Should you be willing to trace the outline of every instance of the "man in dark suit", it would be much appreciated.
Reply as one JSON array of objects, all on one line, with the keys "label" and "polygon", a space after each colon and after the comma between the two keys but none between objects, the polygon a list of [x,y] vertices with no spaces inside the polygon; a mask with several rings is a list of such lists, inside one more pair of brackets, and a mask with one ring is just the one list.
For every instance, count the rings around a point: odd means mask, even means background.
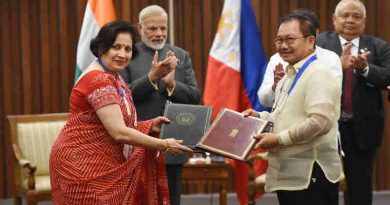
[{"label": "man in dark suit", "polygon": [[367,205],[372,204],[372,177],[373,163],[377,149],[381,143],[384,127],[384,111],[381,96],[381,90],[385,89],[390,80],[390,48],[389,44],[378,38],[371,36],[363,35],[366,19],[366,10],[364,4],[356,0],[343,0],[337,5],[333,16],[334,32],[325,32],[319,35],[317,39],[317,44],[322,47],[333,51],[340,55],[344,74],[343,81],[342,114],[339,123],[342,145],[345,152],[344,166],[347,184],[348,198],[351,205]]},{"label": "man in dark suit", "polygon": [[[129,85],[137,111],[138,120],[143,120],[150,119],[163,114],[167,102],[172,102],[186,104],[198,104],[200,100],[200,91],[198,88],[191,61],[188,52],[178,47],[166,44],[168,29],[168,16],[164,9],[157,5],[153,5],[144,8],[139,15],[139,22],[138,27],[142,38],[142,42],[137,43],[136,46],[138,53],[121,75]],[[184,154],[179,156],[166,156],[166,164],[171,205],[179,205],[181,192],[181,176],[183,165],[188,159]]]}]

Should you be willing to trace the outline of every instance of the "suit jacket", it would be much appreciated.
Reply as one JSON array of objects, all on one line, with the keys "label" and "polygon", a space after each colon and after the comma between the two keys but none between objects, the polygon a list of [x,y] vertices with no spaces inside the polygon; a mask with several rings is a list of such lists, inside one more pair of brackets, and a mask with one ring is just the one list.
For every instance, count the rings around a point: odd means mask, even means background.
[{"label": "suit jacket", "polygon": [[[178,68],[177,66],[175,73],[176,86],[173,95],[169,97],[165,86],[162,82],[158,82],[158,88],[157,92],[150,82],[148,77],[148,73],[150,70],[154,54],[154,50],[146,46],[143,42],[136,43],[136,47],[138,54],[131,61],[128,67],[122,71],[121,75],[128,84],[132,92],[133,101],[136,107],[138,120],[146,120],[163,115],[167,100],[177,103],[188,104],[198,104],[200,100],[200,91],[198,88],[191,60],[188,53],[184,50],[180,48],[166,44],[163,49],[159,50],[159,61],[165,59],[166,53],[171,49],[179,60]],[[177,157],[170,156],[166,158],[166,164],[181,164],[187,161],[188,159],[184,154]]]},{"label": "suit jacket", "polygon": [[[359,50],[366,47],[371,53],[368,58],[368,62],[369,70],[367,78],[356,72],[354,76],[354,82],[352,90],[353,117],[354,123],[356,145],[362,149],[371,150],[378,148],[380,146],[383,134],[384,124],[384,117],[385,117],[381,95],[381,89],[385,89],[385,87],[390,81],[390,47],[388,43],[378,38],[372,36],[362,35],[359,41]],[[317,39],[317,44],[322,47],[336,52],[340,56],[342,53],[342,48],[338,34],[335,32],[324,32],[319,35]]]}]

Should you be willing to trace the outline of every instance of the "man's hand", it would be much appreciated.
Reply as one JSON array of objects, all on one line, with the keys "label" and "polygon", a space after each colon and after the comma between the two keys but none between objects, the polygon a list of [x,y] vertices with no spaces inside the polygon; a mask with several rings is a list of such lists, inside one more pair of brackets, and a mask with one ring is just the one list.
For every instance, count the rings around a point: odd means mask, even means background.
[{"label": "man's hand", "polygon": [[244,116],[245,117],[251,116],[259,118],[260,117],[258,112],[256,110],[250,109],[248,109],[242,112],[242,113]]},{"label": "man's hand", "polygon": [[173,69],[177,68],[178,62],[179,61],[177,57],[175,55],[173,51],[170,50],[167,52],[166,59],[169,58],[173,60],[169,61],[169,66]]},{"label": "man's hand", "polygon": [[158,62],[158,52],[156,51],[152,61],[152,67],[149,73],[149,76],[152,82],[154,82],[154,83],[161,79],[168,74],[174,69],[176,68],[178,60],[177,59],[174,55],[172,51],[168,51],[167,56],[163,61]]},{"label": "man's hand", "polygon": [[348,69],[353,69],[353,64],[352,60],[353,56],[351,54],[351,49],[353,45],[354,44],[350,43],[349,44],[345,46],[345,49],[344,47],[341,57],[340,55],[340,60],[342,64],[342,68],[343,70]]},{"label": "man's hand", "polygon": [[351,61],[353,65],[353,68],[358,71],[363,72],[364,68],[368,65],[368,56],[370,55],[370,51],[367,51],[357,56],[352,56]]},{"label": "man's hand", "polygon": [[274,82],[272,86],[272,90],[275,91],[276,87],[279,82],[283,77],[285,73],[283,67],[284,66],[280,63],[275,66],[275,70],[273,71],[274,75]]},{"label": "man's hand", "polygon": [[174,70],[170,70],[172,71],[170,72],[165,76],[160,80],[165,84],[167,88],[171,90],[175,85],[175,70],[177,69],[172,69]]},{"label": "man's hand", "polygon": [[270,133],[259,133],[254,136],[255,139],[259,140],[256,144],[254,150],[261,148],[266,149],[271,149],[276,147],[279,146],[279,142],[278,137],[276,134]]},{"label": "man's hand", "polygon": [[178,60],[175,55],[173,51],[168,51],[167,54],[167,58],[177,59],[173,61],[170,61],[170,67],[173,68],[169,73],[162,78],[161,79],[162,81],[170,91],[171,90],[175,87],[175,71],[177,67],[178,61]]}]

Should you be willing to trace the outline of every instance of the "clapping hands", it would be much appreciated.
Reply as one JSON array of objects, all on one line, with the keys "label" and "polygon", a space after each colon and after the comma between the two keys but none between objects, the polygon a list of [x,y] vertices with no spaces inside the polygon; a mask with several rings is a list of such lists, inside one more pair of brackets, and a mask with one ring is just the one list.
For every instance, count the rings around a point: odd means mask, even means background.
[{"label": "clapping hands", "polygon": [[368,64],[368,56],[369,56],[371,52],[362,49],[363,51],[362,53],[356,56],[353,56],[351,53],[351,49],[353,45],[352,43],[347,44],[344,49],[340,58],[342,64],[342,68],[345,69],[354,69],[361,72],[365,69]]},{"label": "clapping hands", "polygon": [[276,87],[279,82],[283,77],[285,73],[283,67],[283,66],[280,62],[279,64],[275,66],[275,70],[273,71],[274,75],[274,82],[272,86],[272,90],[275,91]]},{"label": "clapping hands", "polygon": [[175,80],[174,81],[175,70],[178,64],[178,60],[175,55],[173,51],[168,51],[166,57],[163,61],[158,62],[158,55],[159,55],[158,51],[155,51],[155,52],[152,63],[152,67],[149,73],[150,80],[155,83],[159,80],[163,80],[162,81],[168,88],[172,88],[174,86]]}]

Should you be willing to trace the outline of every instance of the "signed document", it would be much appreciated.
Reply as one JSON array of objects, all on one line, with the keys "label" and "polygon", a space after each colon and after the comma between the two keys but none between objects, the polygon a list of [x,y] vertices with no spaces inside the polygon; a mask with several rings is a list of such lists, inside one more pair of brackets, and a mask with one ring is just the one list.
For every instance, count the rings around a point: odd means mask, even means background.
[{"label": "signed document", "polygon": [[241,161],[245,161],[255,145],[256,141],[253,137],[260,132],[270,132],[272,128],[272,123],[255,117],[244,117],[243,114],[229,109],[223,109],[218,115],[206,133],[199,142],[196,147],[210,152]]},{"label": "signed document", "polygon": [[164,117],[166,117],[170,120],[170,124],[163,124],[161,128],[160,137],[163,139],[168,138],[172,138],[179,139],[183,140],[183,145],[193,148],[199,141],[205,133],[210,125],[210,120],[212,109],[210,106],[195,105],[183,104],[172,103],[168,103],[165,108]]}]

